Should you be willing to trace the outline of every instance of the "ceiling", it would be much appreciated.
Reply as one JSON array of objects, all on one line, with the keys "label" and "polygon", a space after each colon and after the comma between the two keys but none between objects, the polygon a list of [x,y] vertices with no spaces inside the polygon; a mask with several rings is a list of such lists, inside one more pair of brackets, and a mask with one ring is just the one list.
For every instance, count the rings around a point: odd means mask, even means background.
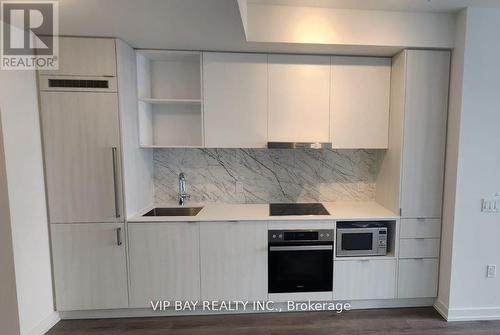
[{"label": "ceiling", "polygon": [[340,8],[349,9],[383,10],[400,11],[446,12],[456,12],[466,7],[500,8],[500,0],[248,0],[249,3],[253,3],[275,5],[300,6]]},{"label": "ceiling", "polygon": [[[247,42],[245,36],[237,0],[59,0],[60,34],[70,36],[93,36],[121,38],[135,48],[196,50],[310,53],[391,55],[398,51],[385,48],[373,48],[367,53],[352,46],[315,45]],[[258,0],[249,1],[269,4],[290,5],[397,10],[409,9],[414,10],[455,10],[469,3],[500,6],[500,0],[434,0],[430,2],[425,0]]]},{"label": "ceiling", "polygon": [[341,54],[387,56],[395,54],[399,49],[391,47],[373,47],[368,51],[355,46],[343,46],[312,44],[260,43],[246,41],[244,30],[238,6],[237,0],[59,0],[59,9],[60,35],[71,36],[82,36],[115,37],[122,39],[135,48],[222,51],[273,52],[323,54]]},{"label": "ceiling", "polygon": [[245,48],[246,40],[236,0],[59,0],[60,35],[119,37],[135,48],[209,49],[226,50]]}]

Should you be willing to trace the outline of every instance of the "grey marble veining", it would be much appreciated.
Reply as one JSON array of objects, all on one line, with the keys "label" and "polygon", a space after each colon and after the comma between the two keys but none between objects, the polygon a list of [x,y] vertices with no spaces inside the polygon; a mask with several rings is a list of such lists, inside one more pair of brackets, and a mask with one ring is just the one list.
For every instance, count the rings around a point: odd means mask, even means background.
[{"label": "grey marble veining", "polygon": [[[375,196],[375,183],[383,153],[379,150],[290,150],[268,149],[154,149],[154,168],[155,202],[159,204],[176,200],[178,191],[178,176],[181,171],[186,175],[187,191],[191,196],[190,202],[252,203],[315,201],[358,200],[373,200]],[[237,192],[236,182],[242,186],[242,192]]]}]

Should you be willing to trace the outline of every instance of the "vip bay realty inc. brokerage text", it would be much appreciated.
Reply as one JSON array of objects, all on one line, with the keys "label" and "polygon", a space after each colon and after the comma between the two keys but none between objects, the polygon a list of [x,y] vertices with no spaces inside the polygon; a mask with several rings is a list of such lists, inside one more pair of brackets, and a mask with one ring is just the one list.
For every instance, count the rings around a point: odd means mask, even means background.
[{"label": "vip bay realty inc. brokerage text", "polygon": [[252,311],[273,312],[314,311],[334,311],[338,313],[351,310],[351,304],[347,302],[313,301],[300,302],[296,301],[275,302],[270,300],[254,301],[233,300],[231,301],[213,301],[209,300],[199,301],[184,301],[152,300],[150,304],[153,311],[182,311],[219,312],[239,312]]}]

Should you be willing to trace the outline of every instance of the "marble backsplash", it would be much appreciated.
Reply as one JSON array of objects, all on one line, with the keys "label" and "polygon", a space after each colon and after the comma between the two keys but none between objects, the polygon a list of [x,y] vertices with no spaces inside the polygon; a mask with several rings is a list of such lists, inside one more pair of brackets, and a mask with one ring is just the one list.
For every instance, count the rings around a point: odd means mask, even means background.
[{"label": "marble backsplash", "polygon": [[183,171],[186,176],[187,193],[192,195],[188,202],[262,203],[277,202],[299,202],[349,200],[373,200],[375,196],[376,179],[384,151],[380,150],[297,150],[262,149],[154,149],[154,170],[155,202],[159,204],[176,201],[178,192],[178,174]]}]

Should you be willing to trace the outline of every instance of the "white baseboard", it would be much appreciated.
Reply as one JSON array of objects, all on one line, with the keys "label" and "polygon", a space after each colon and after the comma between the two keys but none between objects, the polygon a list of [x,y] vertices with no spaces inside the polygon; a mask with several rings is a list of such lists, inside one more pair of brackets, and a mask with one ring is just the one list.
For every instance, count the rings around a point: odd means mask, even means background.
[{"label": "white baseboard", "polygon": [[41,322],[34,328],[29,331],[26,335],[42,335],[46,333],[47,332],[61,320],[60,314],[57,312],[52,312],[50,315]]},{"label": "white baseboard", "polygon": [[436,298],[411,298],[406,299],[399,299],[377,300],[366,300],[350,301],[352,309],[372,309],[395,308],[422,307],[429,307],[434,305]]},{"label": "white baseboard", "polygon": [[[229,314],[262,313],[275,313],[278,311],[265,311],[241,310],[228,312],[186,311],[176,311],[172,309],[164,311],[154,311],[150,308],[130,308],[126,309],[100,310],[72,311],[61,311],[60,314],[61,319],[86,319],[109,318],[121,318],[144,317],[178,316],[187,315],[206,315]],[[351,309],[366,309],[389,308],[422,307],[433,306],[435,302],[435,298],[419,298],[415,299],[402,299],[372,300],[342,301],[343,304],[347,302],[351,304]],[[283,306],[283,311],[286,311],[286,303],[278,303],[277,301],[276,306]]]},{"label": "white baseboard", "polygon": [[437,300],[434,307],[446,320],[450,322],[459,321],[471,321],[494,320],[500,320],[500,307],[491,307],[469,308],[450,308],[441,301]]},{"label": "white baseboard", "polygon": [[449,311],[448,306],[438,299],[435,303],[434,305],[434,309],[447,321],[448,321],[448,317]]},{"label": "white baseboard", "polygon": [[500,320],[500,307],[485,307],[483,308],[452,308],[448,310],[448,314],[447,321],[469,321],[492,320]]}]

